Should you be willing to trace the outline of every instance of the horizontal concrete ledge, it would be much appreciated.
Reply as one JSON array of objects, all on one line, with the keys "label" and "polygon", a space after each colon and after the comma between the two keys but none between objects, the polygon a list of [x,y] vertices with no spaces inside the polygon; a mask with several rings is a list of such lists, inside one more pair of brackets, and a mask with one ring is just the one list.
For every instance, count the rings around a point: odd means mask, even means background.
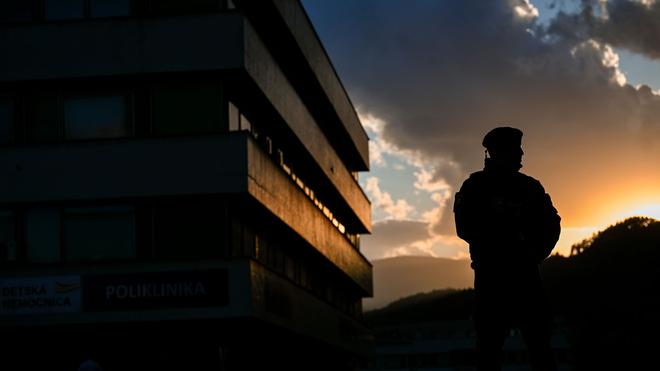
[{"label": "horizontal concrete ledge", "polygon": [[245,135],[237,133],[200,137],[105,140],[89,142],[71,142],[67,144],[0,149],[0,179],[0,203],[10,203],[77,200],[168,195],[245,192],[247,188],[247,143]]}]

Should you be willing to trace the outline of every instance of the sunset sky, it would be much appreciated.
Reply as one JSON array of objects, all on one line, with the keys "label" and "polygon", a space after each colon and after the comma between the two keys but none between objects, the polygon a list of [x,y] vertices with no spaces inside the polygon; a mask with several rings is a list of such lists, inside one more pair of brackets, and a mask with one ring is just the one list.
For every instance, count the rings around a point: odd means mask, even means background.
[{"label": "sunset sky", "polygon": [[371,138],[371,172],[361,174],[360,182],[372,201],[374,222],[373,235],[362,237],[362,252],[371,259],[403,255],[467,257],[467,246],[455,236],[451,206],[456,189],[470,173],[483,168],[482,136],[493,127],[503,124],[523,129],[523,172],[540,180],[562,216],[562,236],[555,251],[567,254],[572,244],[627,216],[642,215],[660,218],[660,0],[358,0],[302,0],[305,7]]}]

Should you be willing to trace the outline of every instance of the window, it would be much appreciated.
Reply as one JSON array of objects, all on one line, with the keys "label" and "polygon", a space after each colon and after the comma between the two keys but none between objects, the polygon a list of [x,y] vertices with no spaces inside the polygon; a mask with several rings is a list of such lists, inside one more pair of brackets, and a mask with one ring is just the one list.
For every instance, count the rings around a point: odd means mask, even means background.
[{"label": "window", "polygon": [[65,138],[70,139],[111,138],[128,136],[130,132],[126,97],[121,95],[113,95],[109,96],[67,98],[64,103],[65,127]]},{"label": "window", "polygon": [[85,0],[45,0],[45,17],[49,20],[63,20],[84,18],[85,14]]},{"label": "window", "polygon": [[252,125],[250,121],[242,114],[240,116],[240,130],[252,131]]},{"label": "window", "polygon": [[256,138],[256,133],[252,124],[246,116],[238,109],[236,105],[229,101],[228,104],[228,113],[229,131],[234,131],[243,130],[252,132]]},{"label": "window", "polygon": [[27,140],[32,143],[56,141],[60,139],[58,98],[55,96],[44,96],[40,97],[36,97],[29,102],[27,112],[27,119],[26,132]]},{"label": "window", "polygon": [[189,134],[216,132],[221,131],[222,116],[221,89],[220,84],[178,84],[180,85],[164,86],[155,88],[152,97],[152,117],[153,132],[158,135]]},{"label": "window", "polygon": [[228,102],[228,113],[229,131],[238,131],[240,128],[240,117],[238,108],[231,102]]},{"label": "window", "polygon": [[226,232],[224,209],[215,205],[197,203],[193,201],[188,202],[161,204],[154,207],[154,245],[157,258],[170,259],[192,259],[220,257],[224,251]]},{"label": "window", "polygon": [[0,98],[0,144],[11,143],[13,138],[14,116],[14,104],[12,100],[4,98]]},{"label": "window", "polygon": [[25,218],[27,257],[29,262],[46,263],[58,262],[60,259],[60,240],[61,236],[60,232],[61,222],[60,213],[58,209],[33,209],[26,211]]},{"label": "window", "polygon": [[[131,0],[45,0],[45,17],[49,20],[60,20],[79,19],[87,17],[106,17],[127,16],[131,15]],[[23,0],[26,4],[30,1]]]},{"label": "window", "polygon": [[127,16],[131,14],[131,0],[90,0],[90,17],[104,17]]},{"label": "window", "polygon": [[0,263],[7,262],[13,262],[17,260],[17,249],[15,237],[15,231],[14,216],[12,212],[7,210],[0,210]]},{"label": "window", "polygon": [[30,20],[32,16],[31,6],[33,2],[26,0],[2,0],[0,3],[0,22],[15,21],[23,21]]},{"label": "window", "polygon": [[231,256],[236,257],[243,256],[243,248],[242,250],[243,242],[243,229],[242,225],[241,220],[234,216],[230,217],[230,242]]},{"label": "window", "polygon": [[178,0],[151,0],[150,3],[152,12],[159,14],[175,14],[199,12],[208,12],[220,10],[220,0],[184,0],[186,1]]},{"label": "window", "polygon": [[129,206],[113,206],[111,207],[85,208],[73,208],[65,210],[63,218],[64,249],[67,261],[87,261],[136,259],[134,209]]},{"label": "window", "polygon": [[243,251],[241,256],[250,257],[256,257],[255,250],[256,245],[255,244],[256,236],[254,230],[247,224],[243,224],[243,229],[242,233],[243,241],[242,240]]},{"label": "window", "polygon": [[285,264],[284,262],[285,270],[285,275],[291,280],[295,280],[296,276],[295,272],[296,270],[296,262],[291,256],[287,255],[285,257]]}]

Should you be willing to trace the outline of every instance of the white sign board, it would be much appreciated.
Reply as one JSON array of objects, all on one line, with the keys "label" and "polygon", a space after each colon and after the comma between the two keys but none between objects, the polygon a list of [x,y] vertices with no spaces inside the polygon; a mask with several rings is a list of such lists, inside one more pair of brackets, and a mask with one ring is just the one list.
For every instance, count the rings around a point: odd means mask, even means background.
[{"label": "white sign board", "polygon": [[58,277],[48,277],[0,278],[0,315],[29,314],[68,313],[81,311],[81,281],[80,276],[60,276]]}]

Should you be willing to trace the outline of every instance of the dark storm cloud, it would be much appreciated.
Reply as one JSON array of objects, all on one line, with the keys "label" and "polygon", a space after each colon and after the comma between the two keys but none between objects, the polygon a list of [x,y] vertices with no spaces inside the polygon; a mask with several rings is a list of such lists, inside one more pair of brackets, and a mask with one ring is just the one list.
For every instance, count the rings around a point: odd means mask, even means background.
[{"label": "dark storm cloud", "polygon": [[549,31],[564,38],[582,39],[589,38],[594,38],[618,47],[627,49],[631,51],[643,54],[652,59],[660,59],[660,2],[656,1],[624,0],[611,0],[601,5],[594,0],[589,1],[585,0],[582,4],[582,10],[576,14],[560,13],[550,26]]},{"label": "dark storm cloud", "polygon": [[[335,1],[308,0],[306,4],[332,59],[354,102],[363,110],[383,118],[387,123],[382,134],[385,140],[402,149],[418,151],[426,160],[436,164],[434,178],[446,180],[455,189],[466,175],[482,166],[481,138],[492,127],[503,124],[519,127],[524,131],[525,171],[541,179],[563,206],[564,213],[574,216],[589,210],[585,202],[597,202],[594,190],[605,186],[614,189],[612,181],[637,177],[644,172],[648,181],[658,183],[655,167],[658,161],[644,160],[658,155],[658,141],[648,134],[658,132],[657,116],[658,98],[646,87],[636,88],[626,84],[618,69],[617,55],[602,39],[591,39],[589,28],[575,21],[572,32],[548,32],[535,21],[535,9],[523,0],[458,1],[452,0],[429,0],[411,1],[389,0]],[[641,155],[639,143],[645,140],[650,155]],[[616,15],[622,5],[618,2],[609,9]]]}]

